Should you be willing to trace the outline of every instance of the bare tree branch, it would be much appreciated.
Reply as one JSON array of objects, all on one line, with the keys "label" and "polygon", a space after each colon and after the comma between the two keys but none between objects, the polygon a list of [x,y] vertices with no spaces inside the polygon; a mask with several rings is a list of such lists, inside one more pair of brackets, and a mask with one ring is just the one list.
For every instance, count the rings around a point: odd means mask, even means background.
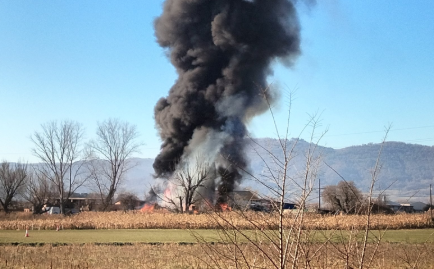
[{"label": "bare tree branch", "polygon": [[22,194],[27,183],[27,164],[23,164],[19,162],[14,164],[10,163],[6,161],[3,161],[0,166],[0,204],[5,212],[8,213],[10,205],[13,200],[18,194]]},{"label": "bare tree branch", "polygon": [[139,135],[136,126],[116,119],[109,119],[97,125],[96,139],[90,141],[87,146],[88,150],[87,154],[88,158],[87,166],[90,176],[100,195],[102,206],[102,210],[106,210],[109,207],[118,188],[125,179],[125,173],[132,168],[137,165],[133,160],[129,159],[134,153],[138,153],[142,144],[137,141]]},{"label": "bare tree branch", "polygon": [[41,160],[42,164],[34,167],[54,185],[60,204],[60,208],[62,215],[65,211],[64,206],[65,201],[69,198],[76,189],[83,185],[88,178],[82,174],[81,170],[83,163],[79,163],[81,151],[81,143],[84,133],[82,125],[73,121],[63,121],[61,122],[54,121],[41,125],[42,131],[35,131],[31,139],[34,144],[32,151],[33,155]]}]

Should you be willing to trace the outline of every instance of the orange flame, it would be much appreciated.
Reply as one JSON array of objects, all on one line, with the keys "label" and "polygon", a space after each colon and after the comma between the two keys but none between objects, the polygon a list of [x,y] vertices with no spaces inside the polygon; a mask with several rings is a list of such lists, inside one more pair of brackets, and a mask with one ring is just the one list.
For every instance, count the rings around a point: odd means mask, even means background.
[{"label": "orange flame", "polygon": [[197,208],[196,209],[196,205],[192,204],[192,206],[191,204],[188,211],[193,214],[198,214],[199,212]]},{"label": "orange flame", "polygon": [[171,198],[172,197],[170,187],[167,187],[164,192],[164,197],[169,198]]},{"label": "orange flame", "polygon": [[154,211],[155,205],[156,204],[146,204],[141,208],[140,212],[145,213],[150,213]]},{"label": "orange flame", "polygon": [[226,203],[222,203],[217,206],[219,206],[221,211],[232,211],[232,208]]}]

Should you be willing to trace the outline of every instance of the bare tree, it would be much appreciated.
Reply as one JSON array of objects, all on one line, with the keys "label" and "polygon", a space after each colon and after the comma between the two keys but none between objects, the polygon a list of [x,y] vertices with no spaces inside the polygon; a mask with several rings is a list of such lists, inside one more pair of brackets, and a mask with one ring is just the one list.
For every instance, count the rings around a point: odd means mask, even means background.
[{"label": "bare tree", "polygon": [[27,164],[23,164],[18,162],[13,164],[6,161],[3,161],[0,167],[0,203],[6,213],[8,213],[12,201],[16,196],[22,192],[27,182]]},{"label": "bare tree", "polygon": [[121,205],[125,211],[128,210],[132,210],[137,206],[138,206],[139,201],[140,201],[136,194],[129,192],[122,192],[117,196],[117,200],[121,203]]},{"label": "bare tree", "polygon": [[163,200],[171,204],[181,213],[188,212],[190,206],[202,200],[202,195],[200,195],[200,191],[205,190],[206,184],[212,174],[211,167],[208,162],[204,161],[204,156],[197,155],[191,159],[191,160],[179,163],[177,169],[169,180],[169,184],[170,194],[164,194]]},{"label": "bare tree", "polygon": [[55,195],[55,190],[49,180],[44,174],[37,171],[33,171],[35,172],[29,174],[28,184],[27,185],[23,195],[24,199],[31,203],[33,207],[33,214],[39,214],[43,213],[43,207],[45,203],[52,203]]},{"label": "bare tree", "polygon": [[61,122],[53,121],[46,124],[41,125],[42,131],[36,131],[31,138],[35,146],[32,150],[33,154],[42,161],[41,165],[36,166],[36,169],[53,184],[56,190],[57,199],[59,199],[61,214],[65,213],[64,205],[66,200],[81,186],[85,183],[87,178],[82,172],[83,162],[79,162],[82,151],[81,146],[84,131],[81,124],[73,121],[63,121]]},{"label": "bare tree", "polygon": [[322,194],[325,203],[329,204],[333,210],[338,211],[338,210],[348,214],[358,213],[364,203],[364,198],[361,192],[355,185],[353,181],[341,181],[336,185],[332,185],[326,186]]},{"label": "bare tree", "polygon": [[110,119],[98,124],[95,140],[91,140],[88,144],[88,155],[89,161],[87,162],[89,171],[95,185],[100,195],[102,206],[102,210],[106,210],[111,204],[114,196],[119,186],[123,181],[125,177],[125,173],[137,164],[133,161],[129,159],[133,154],[138,152],[141,145],[137,140],[139,135],[135,125],[132,125],[127,122],[122,122],[117,119]]}]

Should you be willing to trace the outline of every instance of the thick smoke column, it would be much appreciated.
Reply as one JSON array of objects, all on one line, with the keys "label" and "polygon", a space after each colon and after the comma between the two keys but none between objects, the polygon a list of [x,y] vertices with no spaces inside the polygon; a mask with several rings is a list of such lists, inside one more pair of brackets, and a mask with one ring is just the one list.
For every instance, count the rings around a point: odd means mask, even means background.
[{"label": "thick smoke column", "polygon": [[176,162],[185,157],[198,146],[204,144],[213,145],[214,157],[221,180],[219,191],[222,194],[232,190],[236,181],[241,177],[235,166],[229,164],[227,160],[218,156],[227,156],[239,167],[246,167],[246,162],[243,155],[243,143],[246,132],[246,124],[252,117],[265,111],[267,107],[261,91],[267,86],[266,77],[271,73],[270,65],[277,57],[290,61],[300,53],[299,25],[293,2],[286,0],[167,0],[164,5],[164,12],[155,22],[157,42],[170,54],[171,62],[176,68],[179,77],[166,98],[161,98],[155,108],[155,118],[158,130],[163,142],[160,153],[156,158],[153,166],[157,177],[167,177],[174,171]]}]

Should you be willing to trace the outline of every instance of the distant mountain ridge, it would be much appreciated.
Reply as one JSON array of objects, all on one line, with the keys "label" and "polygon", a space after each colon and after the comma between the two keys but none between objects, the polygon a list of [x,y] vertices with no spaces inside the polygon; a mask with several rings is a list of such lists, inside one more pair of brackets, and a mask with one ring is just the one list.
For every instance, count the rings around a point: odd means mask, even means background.
[{"label": "distant mountain ridge", "polygon": [[[386,190],[386,194],[395,197],[407,198],[414,196],[411,201],[415,201],[419,197],[429,197],[429,183],[434,184],[434,147],[398,142],[386,142],[384,146],[380,161],[382,167],[376,188],[376,192]],[[339,175],[323,163],[319,174],[322,186],[334,184],[341,180],[340,175],[347,180],[354,181],[359,188],[364,192],[368,190],[371,177],[370,172],[374,166],[380,149],[381,144],[367,144],[339,149],[318,146],[316,151],[322,155],[323,161],[339,173]],[[262,173],[264,169],[263,160],[271,164],[272,160],[264,148],[279,158],[283,157],[278,139],[261,138],[248,143],[245,149],[246,155],[250,161],[249,171],[257,176]],[[156,180],[152,177],[154,172],[152,165],[154,160],[149,158],[135,158],[136,166],[127,172],[125,181],[120,189],[131,191],[142,197]],[[292,160],[291,165],[299,169],[304,166],[304,155],[310,144],[303,140],[299,140],[295,149],[296,157]],[[250,187],[260,192],[265,191],[263,186],[248,179],[242,181],[240,188]],[[294,143],[294,139],[287,141],[288,144]]]},{"label": "distant mountain ridge", "polygon": [[[414,190],[425,187],[432,183],[434,178],[434,147],[398,142],[385,142],[380,159],[382,167],[380,174],[380,188],[385,188],[392,184],[393,189],[403,189]],[[349,178],[355,181],[362,181],[364,186],[370,182],[363,179],[363,174],[367,172],[374,167],[381,145],[379,144],[366,144],[368,145],[354,146],[338,150],[334,150],[334,152],[325,156],[329,163],[333,167],[341,166],[340,171]],[[332,175],[329,176],[332,180]]]},{"label": "distant mountain ridge", "polygon": [[[380,158],[380,162],[381,168],[378,181],[375,188],[377,192],[386,190],[385,193],[391,196],[399,197],[403,198],[413,196],[415,198],[420,196],[427,197],[429,194],[429,184],[434,182],[434,147],[414,144],[408,144],[401,142],[385,142]],[[324,162],[328,164],[331,168],[326,165],[322,164],[320,175],[322,186],[334,184],[341,180],[341,175],[345,180],[354,181],[362,191],[367,192],[371,181],[371,172],[375,165],[381,146],[381,144],[369,144],[354,146],[341,149],[335,149],[327,147],[318,146],[316,151],[321,154]],[[303,153],[307,151],[310,143],[299,139],[295,148],[296,156],[292,162],[293,165],[302,167],[304,160]],[[255,139],[257,143],[265,147],[274,154],[282,158],[281,148],[278,140],[274,139],[265,138],[263,139]],[[259,157],[255,157],[254,149],[258,150],[258,146],[254,146],[247,155],[251,156],[251,168],[254,172],[262,162]],[[264,150],[259,150],[260,155],[264,158]],[[290,140],[289,144],[294,143],[295,140]],[[265,158],[266,162],[272,160]]]}]

